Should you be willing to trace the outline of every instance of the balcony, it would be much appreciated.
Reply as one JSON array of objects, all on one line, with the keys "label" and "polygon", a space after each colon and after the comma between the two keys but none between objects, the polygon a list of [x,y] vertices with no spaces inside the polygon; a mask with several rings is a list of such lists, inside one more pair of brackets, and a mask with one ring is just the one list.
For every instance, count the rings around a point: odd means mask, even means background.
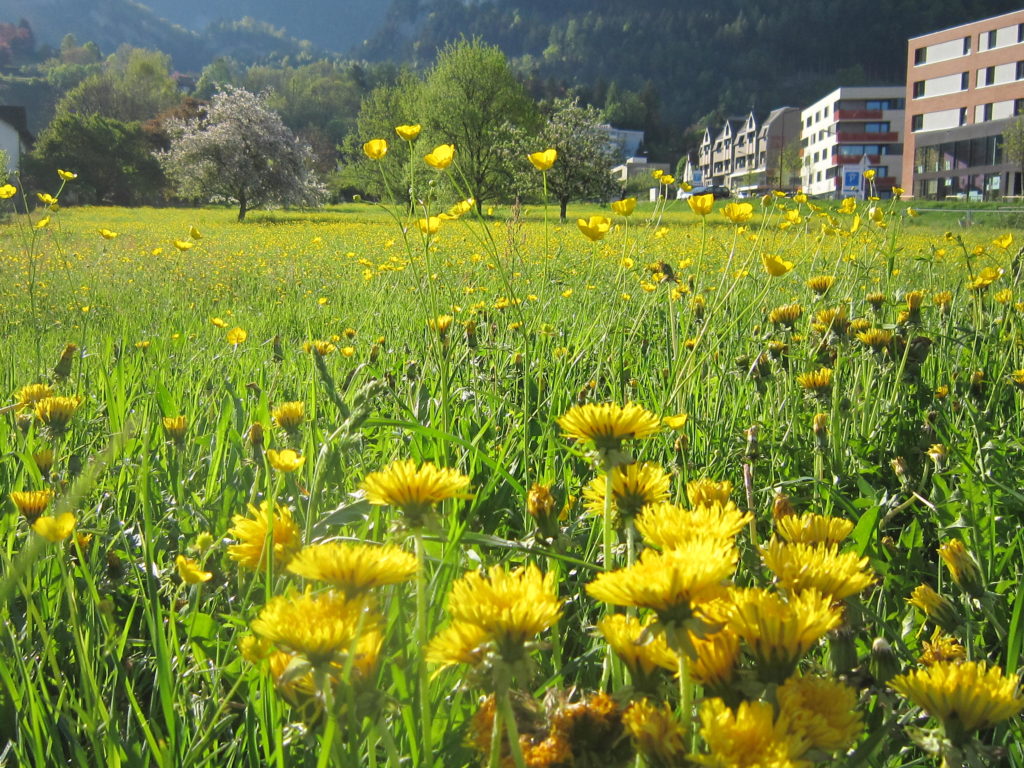
[{"label": "balcony", "polygon": [[833,119],[837,122],[843,120],[874,120],[883,118],[883,110],[868,110],[835,110]]},{"label": "balcony", "polygon": [[899,134],[896,132],[863,132],[841,131],[836,133],[836,138],[838,143],[877,144],[882,143],[894,143],[899,141]]},{"label": "balcony", "polygon": [[[831,157],[831,165],[856,165],[860,163],[862,155],[845,155],[833,154]],[[883,158],[893,157],[891,156],[871,155],[867,155],[869,165],[879,165],[883,164]]]}]

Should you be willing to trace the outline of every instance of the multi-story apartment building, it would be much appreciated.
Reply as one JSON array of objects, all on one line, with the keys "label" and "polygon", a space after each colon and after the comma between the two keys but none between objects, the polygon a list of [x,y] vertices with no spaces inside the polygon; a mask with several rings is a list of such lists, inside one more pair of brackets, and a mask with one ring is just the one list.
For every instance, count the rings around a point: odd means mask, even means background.
[{"label": "multi-story apartment building", "polygon": [[847,193],[842,186],[843,166],[862,166],[876,171],[875,188],[881,196],[890,195],[892,187],[900,187],[903,174],[903,134],[905,86],[863,86],[838,88],[801,112],[802,130],[801,144],[803,152],[801,179],[803,190],[808,195],[839,197]]},{"label": "multi-story apartment building", "polygon": [[703,184],[727,186],[736,192],[747,193],[790,187],[795,180],[781,172],[783,152],[788,145],[798,140],[800,133],[799,110],[791,106],[774,109],[763,121],[758,121],[753,111],[744,117],[729,118],[713,138],[710,129],[706,129],[699,149],[696,167],[701,175],[687,181],[698,181]]},{"label": "multi-story apartment building", "polygon": [[1008,162],[1002,150],[1001,135],[1018,116],[1024,115],[1024,9],[913,38],[908,41],[906,98],[907,104],[904,126],[907,147],[903,161],[903,177],[914,181],[907,191],[917,197],[940,199],[952,196],[979,199],[1023,194],[1021,169]]}]

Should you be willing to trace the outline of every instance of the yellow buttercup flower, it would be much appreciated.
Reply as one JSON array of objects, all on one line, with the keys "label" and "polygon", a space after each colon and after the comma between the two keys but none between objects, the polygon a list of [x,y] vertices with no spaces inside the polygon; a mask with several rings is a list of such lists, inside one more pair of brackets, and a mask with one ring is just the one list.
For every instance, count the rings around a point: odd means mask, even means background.
[{"label": "yellow buttercup flower", "polygon": [[175,239],[173,242],[174,246],[180,251],[185,251],[189,250],[195,246],[194,242],[185,240]]},{"label": "yellow buttercup flower", "polygon": [[673,175],[664,173],[657,179],[661,184],[667,186],[672,184],[675,182],[675,178]]},{"label": "yellow buttercup flower", "polygon": [[238,326],[228,331],[226,335],[227,342],[235,346],[242,343],[247,339],[248,335],[247,331]]},{"label": "yellow buttercup flower", "polygon": [[741,203],[731,202],[726,205],[722,211],[724,216],[734,223],[740,224],[750,221],[753,215],[753,208],[752,204],[744,202]]},{"label": "yellow buttercup flower", "polygon": [[662,423],[666,426],[680,433],[685,427],[688,421],[688,414],[684,413],[680,413],[672,416],[667,416],[662,419]]},{"label": "yellow buttercup flower", "polygon": [[363,144],[363,150],[365,155],[372,160],[380,160],[385,156],[388,150],[388,145],[386,139],[373,139]]},{"label": "yellow buttercup flower", "polygon": [[195,225],[191,225],[189,230],[189,234],[192,239],[196,240],[200,240],[203,236]]},{"label": "yellow buttercup flower", "polygon": [[761,258],[764,269],[771,277],[780,277],[792,270],[794,266],[794,262],[785,260],[779,256],[772,254],[762,254]]},{"label": "yellow buttercup flower", "polygon": [[78,175],[77,173],[72,172],[60,169],[59,168],[57,172],[59,177],[62,181],[68,181],[72,180],[77,179]]},{"label": "yellow buttercup flower", "polygon": [[327,583],[350,598],[380,586],[408,581],[416,574],[418,566],[415,556],[393,546],[332,541],[306,546],[288,563],[288,571],[304,578]]},{"label": "yellow buttercup flower", "polygon": [[1019,675],[1005,676],[999,666],[990,666],[984,662],[957,662],[945,661],[895,677],[890,683],[891,687],[943,723],[946,737],[956,745],[962,744],[974,731],[992,726],[1019,714],[1024,708]]},{"label": "yellow buttercup flower", "polygon": [[876,171],[873,169],[868,169],[864,171],[864,179],[870,181],[875,179],[876,175]]},{"label": "yellow buttercup flower", "polygon": [[175,562],[179,577],[185,584],[195,585],[209,581],[212,577],[213,573],[203,570],[198,562],[191,558],[179,554],[176,558]]},{"label": "yellow buttercup flower", "polygon": [[529,160],[538,171],[545,171],[551,168],[557,159],[557,151],[553,147],[546,150],[532,153],[527,155]]},{"label": "yellow buttercup flower", "polygon": [[69,511],[56,516],[39,516],[32,525],[33,530],[43,538],[52,543],[58,543],[70,536],[77,521],[76,517]]},{"label": "yellow buttercup flower", "polygon": [[395,127],[396,134],[402,139],[410,142],[416,139],[419,135],[421,131],[421,124],[404,124]]},{"label": "yellow buttercup flower", "polygon": [[698,215],[705,216],[712,212],[714,201],[714,195],[712,194],[690,196],[687,200],[688,204],[692,211]]},{"label": "yellow buttercup flower", "polygon": [[396,507],[402,511],[410,527],[421,527],[433,506],[447,499],[464,499],[472,497],[465,491],[470,481],[468,477],[453,469],[436,467],[433,463],[427,462],[419,466],[412,460],[397,460],[382,470],[369,474],[360,485],[367,495],[370,504]]},{"label": "yellow buttercup flower", "polygon": [[604,216],[596,215],[590,217],[588,220],[578,219],[577,224],[580,231],[589,239],[595,242],[604,238],[610,229],[612,223],[610,219]]},{"label": "yellow buttercup flower", "polygon": [[0,199],[9,199],[14,196],[17,192],[17,188],[9,184],[5,184],[0,187]]},{"label": "yellow buttercup flower", "polygon": [[105,228],[100,228],[98,231],[103,238],[108,240],[113,239],[119,236],[119,233]]},{"label": "yellow buttercup flower", "polygon": [[42,218],[35,222],[33,226],[34,229],[42,229],[48,226],[52,217],[48,216]]},{"label": "yellow buttercup flower", "polygon": [[423,233],[432,235],[437,233],[441,227],[442,219],[436,216],[429,216],[431,217],[417,219],[417,228]]},{"label": "yellow buttercup flower", "polygon": [[1004,249],[1008,249],[1013,243],[1014,239],[1012,233],[1006,232],[993,240],[992,243],[998,247]]},{"label": "yellow buttercup flower", "polygon": [[270,448],[266,453],[267,458],[272,467],[276,470],[285,473],[295,472],[305,464],[306,457],[291,449],[275,450]]},{"label": "yellow buttercup flower", "polygon": [[618,215],[626,217],[630,216],[635,210],[637,203],[637,197],[631,197],[612,202],[611,205],[612,210]]},{"label": "yellow buttercup flower", "polygon": [[210,318],[210,322],[216,327],[222,329],[227,327],[227,322],[219,317]]},{"label": "yellow buttercup flower", "polygon": [[286,566],[302,546],[300,529],[293,520],[289,507],[264,501],[258,506],[248,504],[248,515],[235,515],[232,519],[233,525],[227,534],[239,542],[228,547],[228,556],[244,568],[256,570],[266,567],[266,549],[269,545],[275,565],[281,567]]},{"label": "yellow buttercup flower", "polygon": [[450,166],[454,158],[455,148],[453,144],[443,144],[434,148],[432,152],[424,156],[424,160],[428,165],[437,170],[444,170]]}]

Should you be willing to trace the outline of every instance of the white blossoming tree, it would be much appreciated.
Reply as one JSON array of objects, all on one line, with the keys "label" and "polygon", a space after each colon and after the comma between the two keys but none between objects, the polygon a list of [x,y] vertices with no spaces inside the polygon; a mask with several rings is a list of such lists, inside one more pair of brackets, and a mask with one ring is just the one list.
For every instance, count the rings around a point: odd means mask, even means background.
[{"label": "white blossoming tree", "polygon": [[198,117],[184,120],[174,118],[166,124],[171,147],[157,154],[167,175],[174,183],[180,196],[194,198],[225,198],[239,203],[238,220],[243,222],[248,210],[275,205],[319,205],[325,194],[325,188],[312,172],[312,151],[286,127],[277,113],[267,106],[265,94],[255,94],[243,89],[226,86],[213,96],[209,105]]}]

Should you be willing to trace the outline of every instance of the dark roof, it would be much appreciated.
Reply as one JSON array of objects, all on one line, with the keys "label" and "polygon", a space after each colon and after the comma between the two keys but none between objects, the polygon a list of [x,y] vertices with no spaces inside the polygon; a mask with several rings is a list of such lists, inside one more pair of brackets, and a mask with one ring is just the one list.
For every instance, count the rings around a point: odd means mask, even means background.
[{"label": "dark roof", "polygon": [[22,106],[10,106],[0,105],[0,121],[6,122],[18,132],[21,139],[25,144],[33,144],[34,138],[28,129],[26,109]]}]

